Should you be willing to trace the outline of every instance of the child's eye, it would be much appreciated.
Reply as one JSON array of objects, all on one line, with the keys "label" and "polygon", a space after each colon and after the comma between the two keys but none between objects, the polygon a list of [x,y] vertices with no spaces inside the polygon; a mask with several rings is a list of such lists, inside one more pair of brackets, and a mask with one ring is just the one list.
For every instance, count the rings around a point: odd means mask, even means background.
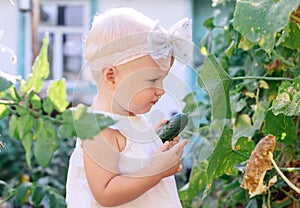
[{"label": "child's eye", "polygon": [[148,81],[152,82],[155,82],[159,80],[159,78],[154,78],[156,79],[151,79]]}]

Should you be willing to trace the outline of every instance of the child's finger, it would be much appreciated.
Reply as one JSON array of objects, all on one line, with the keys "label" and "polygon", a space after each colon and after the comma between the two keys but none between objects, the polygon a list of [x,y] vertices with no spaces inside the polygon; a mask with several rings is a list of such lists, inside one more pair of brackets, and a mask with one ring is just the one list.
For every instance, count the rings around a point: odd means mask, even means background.
[{"label": "child's finger", "polygon": [[171,142],[167,141],[159,148],[159,152],[164,152],[168,150],[169,148],[170,143]]},{"label": "child's finger", "polygon": [[177,161],[178,160],[182,157],[183,153],[184,146],[187,144],[187,140],[185,139],[181,141],[177,144],[172,147],[169,151],[171,151],[173,155],[175,160]]},{"label": "child's finger", "polygon": [[181,172],[183,168],[182,164],[180,164],[177,170],[177,173]]},{"label": "child's finger", "polygon": [[160,121],[159,122],[159,123],[154,126],[155,131],[156,130],[160,127],[168,122],[168,119],[164,119]]},{"label": "child's finger", "polygon": [[174,137],[172,141],[177,142],[178,142],[180,138],[179,134],[178,136]]}]

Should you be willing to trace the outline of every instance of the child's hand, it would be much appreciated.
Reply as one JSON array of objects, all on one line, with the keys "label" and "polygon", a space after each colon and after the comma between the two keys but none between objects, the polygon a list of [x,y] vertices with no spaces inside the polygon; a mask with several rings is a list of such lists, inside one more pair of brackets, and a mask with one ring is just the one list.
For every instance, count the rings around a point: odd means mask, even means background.
[{"label": "child's hand", "polygon": [[181,160],[183,152],[184,147],[187,143],[187,139],[185,139],[172,146],[171,142],[166,142],[158,149],[153,158],[151,162],[153,168],[152,171],[154,171],[158,174],[159,174],[163,177],[165,177],[173,175],[181,171],[182,169]]}]

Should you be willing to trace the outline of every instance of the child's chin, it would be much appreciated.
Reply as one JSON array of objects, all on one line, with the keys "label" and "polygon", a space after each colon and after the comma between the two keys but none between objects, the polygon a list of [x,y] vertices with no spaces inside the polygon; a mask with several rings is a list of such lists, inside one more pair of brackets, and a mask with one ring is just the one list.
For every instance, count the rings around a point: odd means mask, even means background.
[{"label": "child's chin", "polygon": [[151,110],[152,106],[150,106],[150,107],[136,111],[135,110],[134,114],[145,114],[149,112]]}]

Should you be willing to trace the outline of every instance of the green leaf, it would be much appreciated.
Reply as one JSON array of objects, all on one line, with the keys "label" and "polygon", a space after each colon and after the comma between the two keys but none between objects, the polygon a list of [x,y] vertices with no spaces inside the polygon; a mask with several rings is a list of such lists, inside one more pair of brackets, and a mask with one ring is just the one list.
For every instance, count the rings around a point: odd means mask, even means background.
[{"label": "green leaf", "polygon": [[232,41],[228,47],[226,48],[224,52],[228,58],[229,59],[231,59],[233,53],[236,47],[235,41]]},{"label": "green leaf", "polygon": [[283,114],[274,115],[272,111],[268,111],[266,115],[264,128],[263,129],[265,135],[270,134],[275,135],[278,139],[278,141],[282,141],[286,144],[293,144],[296,140],[297,136],[297,132],[296,127],[293,121],[291,116],[286,116]]},{"label": "green leaf", "polygon": [[61,114],[62,121],[63,119],[63,124],[61,124],[58,128],[58,134],[60,138],[71,138],[77,135],[75,129],[73,119],[73,113],[71,108],[70,108],[66,110]]},{"label": "green leaf", "polygon": [[33,108],[36,109],[40,109],[42,105],[41,102],[41,98],[37,95],[35,94],[30,97],[30,101],[32,105]]},{"label": "green leaf", "polygon": [[65,81],[66,80],[62,79],[58,81],[52,81],[50,85],[47,92],[48,98],[50,100],[54,107],[58,112],[62,112],[67,108],[69,103],[68,102],[66,96],[66,90]]},{"label": "green leaf", "polygon": [[44,80],[49,77],[49,72],[48,53],[48,34],[46,33],[43,40],[43,44],[41,49],[37,57],[36,58],[32,68],[32,75],[31,73],[27,82],[23,81],[21,83],[21,91],[22,93],[26,93],[27,91],[32,90],[37,93],[41,92],[43,85],[43,80]]},{"label": "green leaf", "polygon": [[31,156],[32,150],[31,152],[33,135],[31,132],[29,132],[23,137],[22,142],[23,146],[25,150],[25,155],[27,164],[31,170]]},{"label": "green leaf", "polygon": [[77,106],[79,107],[73,108],[73,121],[77,136],[81,139],[93,139],[95,135],[96,135],[101,131],[111,125],[115,123],[115,121],[111,118],[102,114],[98,114],[88,113],[87,111],[87,107],[82,105]]},{"label": "green leaf", "polygon": [[251,198],[253,199],[250,199],[246,207],[247,208],[258,208],[257,199],[255,198]]},{"label": "green leaf", "polygon": [[195,101],[195,97],[196,97],[194,93],[190,93],[188,94],[184,97],[182,101],[185,103],[185,106],[183,110],[184,113],[190,113],[194,111],[196,108],[197,110],[198,105],[196,104],[199,104]]},{"label": "green leaf", "polygon": [[40,119],[37,125],[38,125],[35,133],[36,143],[34,149],[34,155],[38,163],[44,168],[48,166],[49,162],[50,162],[54,151],[58,148],[59,144],[59,139],[58,139],[55,127],[50,122],[46,121],[44,123],[44,121]]},{"label": "green leaf", "polygon": [[275,115],[277,115],[281,113],[288,116],[299,115],[300,113],[300,78],[295,78],[294,82],[292,83],[291,83],[287,81],[284,82],[279,86],[278,93],[275,100],[273,100],[271,109]]},{"label": "green leaf", "polygon": [[12,77],[12,75],[10,75],[6,73],[5,73],[0,70],[0,92],[5,91],[10,88],[13,84],[13,82],[10,77]]},{"label": "green leaf", "polygon": [[236,6],[234,13],[233,26],[238,31],[251,42],[258,43],[268,54],[273,50],[275,43],[275,37],[276,33],[284,29],[289,21],[289,16],[292,11],[296,9],[300,2],[300,0],[276,0],[278,1],[270,0],[242,0],[237,1]]},{"label": "green leaf", "polygon": [[24,139],[22,138],[29,132],[30,132],[34,125],[34,117],[28,113],[26,114],[25,114],[19,117],[17,123],[18,121],[18,128],[20,139]]},{"label": "green leaf", "polygon": [[44,111],[49,115],[51,115],[53,111],[55,106],[54,105],[50,100],[47,96],[47,99],[46,97],[42,104]]},{"label": "green leaf", "polygon": [[230,76],[227,74],[223,68],[218,62],[214,55],[209,55],[206,60],[199,74],[198,78],[198,82],[200,86],[204,87],[207,91],[209,95],[211,101],[213,118],[218,119],[227,118],[231,118],[231,112],[229,94],[229,89],[232,81]]},{"label": "green leaf", "polygon": [[238,47],[239,48],[240,48],[244,50],[245,51],[247,51],[254,47],[255,44],[251,42],[247,39],[244,37],[243,36],[239,42]]},{"label": "green leaf", "polygon": [[24,182],[17,188],[16,193],[16,201],[18,205],[19,203],[19,205],[23,203],[23,201],[27,194],[29,189],[30,189],[31,185],[32,184],[28,182]]},{"label": "green leaf", "polygon": [[199,162],[198,160],[194,159],[193,167],[189,181],[182,189],[180,189],[178,193],[181,201],[188,202],[186,203],[191,204],[192,200],[198,195],[205,190],[207,183],[207,175],[206,171],[207,167],[208,164],[206,160]]},{"label": "green leaf", "polygon": [[288,29],[284,30],[287,32],[287,35],[286,35],[283,43],[281,44],[284,46],[291,49],[300,49],[300,30],[299,26],[295,23],[290,21]]},{"label": "green leaf", "polygon": [[73,111],[77,109],[75,108],[70,108],[68,109],[63,112],[62,113],[61,115],[64,123],[73,123]]},{"label": "green leaf", "polygon": [[6,105],[2,104],[0,104],[0,120],[9,114],[9,112]]},{"label": "green leaf", "polygon": [[215,17],[209,17],[211,18],[207,18],[203,23],[203,26],[207,28],[209,30],[213,30],[215,26],[214,23],[214,21]]},{"label": "green leaf", "polygon": [[36,183],[34,183],[31,187],[31,200],[34,206],[37,207],[38,207],[44,197],[45,197],[46,193],[45,189],[41,186]]},{"label": "green leaf", "polygon": [[245,161],[247,156],[249,156],[254,148],[254,144],[253,141],[248,139],[249,138],[242,137],[238,140],[233,150],[232,145],[232,135],[233,131],[226,126],[225,126],[220,139],[216,147],[210,157],[208,166],[207,170],[208,180],[208,184],[212,184],[213,179],[225,174],[229,175],[233,169],[235,164],[239,162]]},{"label": "green leaf", "polygon": [[10,137],[17,138],[15,139],[20,139],[18,128],[18,121],[17,116],[13,115],[10,117],[9,124],[9,133]]},{"label": "green leaf", "polygon": [[232,140],[234,145],[240,137],[246,137],[250,138],[254,136],[255,132],[260,129],[263,123],[265,116],[267,110],[268,104],[267,102],[261,102],[256,105],[254,114],[253,114],[252,118],[247,114],[240,114],[235,124],[233,136]]},{"label": "green leaf", "polygon": [[50,202],[50,207],[65,208],[66,206],[65,202],[65,198],[58,194],[50,194],[49,200]]},{"label": "green leaf", "polygon": [[65,124],[60,125],[57,130],[58,134],[59,137],[62,138],[71,138],[75,136],[76,136],[76,132],[73,124],[63,123]]}]

